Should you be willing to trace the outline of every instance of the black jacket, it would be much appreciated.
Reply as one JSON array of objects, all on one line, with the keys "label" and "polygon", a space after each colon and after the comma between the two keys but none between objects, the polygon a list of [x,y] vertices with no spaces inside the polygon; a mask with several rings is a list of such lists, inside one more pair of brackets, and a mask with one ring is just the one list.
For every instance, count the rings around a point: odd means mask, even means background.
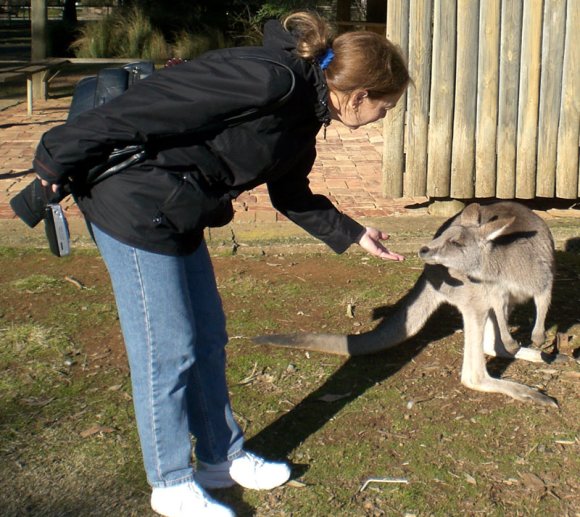
[{"label": "black jacket", "polygon": [[[338,252],[346,250],[365,231],[362,226],[336,209],[325,196],[312,194],[307,177],[315,160],[316,137],[323,123],[329,123],[326,82],[318,65],[309,63],[294,54],[295,39],[276,22],[267,22],[263,47],[243,47],[212,51],[195,60],[156,72],[113,100],[45,133],[36,152],[34,167],[40,177],[52,183],[81,183],[87,170],[105,161],[113,149],[143,143],[149,158],[87,189],[80,188],[75,192],[78,204],[88,220],[119,240],[133,246],[155,252],[179,255],[193,252],[204,235],[201,228],[192,229],[157,217],[179,185],[183,174],[196,171],[210,188],[233,197],[266,182],[273,206],[291,220]],[[258,117],[238,123],[226,121],[258,109],[267,110]],[[281,106],[275,105],[294,85],[288,100]]]}]

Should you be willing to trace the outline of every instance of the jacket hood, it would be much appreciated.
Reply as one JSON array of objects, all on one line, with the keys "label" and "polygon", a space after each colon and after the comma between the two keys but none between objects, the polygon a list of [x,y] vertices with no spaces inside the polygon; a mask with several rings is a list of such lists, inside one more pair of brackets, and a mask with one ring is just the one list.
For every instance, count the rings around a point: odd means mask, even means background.
[{"label": "jacket hood", "polygon": [[265,23],[264,27],[263,46],[266,48],[286,51],[292,54],[298,59],[303,62],[304,66],[312,76],[312,81],[317,94],[318,103],[315,107],[315,112],[318,119],[323,123],[326,128],[330,123],[330,112],[328,106],[328,90],[326,80],[318,62],[311,63],[298,57],[294,52],[296,48],[296,37],[290,32],[284,29],[281,23],[276,20],[270,20]]},{"label": "jacket hood", "polygon": [[288,51],[293,51],[296,47],[296,39],[293,34],[285,30],[280,22],[276,20],[270,20],[265,23],[264,28],[263,47],[278,48]]}]

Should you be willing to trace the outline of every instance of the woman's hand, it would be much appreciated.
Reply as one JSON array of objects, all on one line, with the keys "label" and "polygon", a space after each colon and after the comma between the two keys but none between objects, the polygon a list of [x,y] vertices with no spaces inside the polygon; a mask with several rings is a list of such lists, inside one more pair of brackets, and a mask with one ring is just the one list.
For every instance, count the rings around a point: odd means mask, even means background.
[{"label": "woman's hand", "polygon": [[38,176],[37,177],[41,182],[42,186],[46,188],[50,186],[51,190],[53,193],[57,193],[59,188],[59,185],[57,184],[51,184]]},{"label": "woman's hand", "polygon": [[369,227],[365,227],[365,232],[360,239],[358,243],[362,248],[370,254],[385,260],[404,261],[404,256],[389,251],[380,241],[389,239],[389,235],[377,229]]}]

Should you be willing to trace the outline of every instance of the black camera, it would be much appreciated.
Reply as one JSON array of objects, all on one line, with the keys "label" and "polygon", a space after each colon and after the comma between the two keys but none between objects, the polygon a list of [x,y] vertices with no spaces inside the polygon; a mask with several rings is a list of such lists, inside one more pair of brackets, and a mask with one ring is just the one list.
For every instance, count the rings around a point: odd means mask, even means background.
[{"label": "black camera", "polygon": [[59,257],[68,255],[70,251],[68,225],[62,209],[58,202],[68,195],[68,192],[53,192],[50,185],[45,187],[38,178],[37,178],[10,200],[10,204],[16,215],[32,228],[36,226],[40,221],[44,220],[46,234],[52,253]]},{"label": "black camera", "polygon": [[46,187],[42,185],[41,181],[37,178],[11,199],[10,204],[17,216],[30,227],[33,228],[41,221],[45,218],[47,205],[60,202],[69,193],[61,191],[53,192],[50,185]]},{"label": "black camera", "polygon": [[66,256],[70,254],[70,235],[67,221],[61,206],[59,204],[51,203],[45,207],[46,214],[45,219],[45,231],[51,252],[58,257]]}]

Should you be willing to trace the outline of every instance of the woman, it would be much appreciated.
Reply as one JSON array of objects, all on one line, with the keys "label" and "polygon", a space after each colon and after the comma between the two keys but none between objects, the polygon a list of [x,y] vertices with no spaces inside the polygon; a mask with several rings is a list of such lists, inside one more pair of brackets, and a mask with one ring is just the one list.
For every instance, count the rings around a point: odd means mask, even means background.
[{"label": "woman", "polygon": [[[198,59],[159,71],[108,103],[47,132],[39,145],[33,166],[44,183],[54,190],[69,182],[88,223],[111,276],[130,366],[136,416],[148,482],[152,487],[151,508],[165,516],[233,515],[232,511],[209,496],[204,489],[237,485],[257,489],[269,489],[287,482],[291,473],[287,463],[267,461],[243,450],[243,435],[232,415],[225,376],[225,320],[203,234],[203,226],[228,223],[231,198],[265,182],[274,208],[340,253],[356,242],[369,253],[382,259],[403,260],[380,243],[389,236],[374,228],[366,228],[338,211],[327,198],[311,193],[307,178],[315,159],[316,135],[334,119],[353,129],[380,119],[395,106],[410,81],[401,53],[386,39],[372,32],[348,32],[331,41],[327,24],[314,13],[294,13],[283,21],[266,23],[263,47],[214,50]],[[112,149],[135,145],[145,148],[148,157],[94,185],[82,186],[82,173],[107,160]],[[191,464],[191,433],[196,439],[197,470]]]}]

